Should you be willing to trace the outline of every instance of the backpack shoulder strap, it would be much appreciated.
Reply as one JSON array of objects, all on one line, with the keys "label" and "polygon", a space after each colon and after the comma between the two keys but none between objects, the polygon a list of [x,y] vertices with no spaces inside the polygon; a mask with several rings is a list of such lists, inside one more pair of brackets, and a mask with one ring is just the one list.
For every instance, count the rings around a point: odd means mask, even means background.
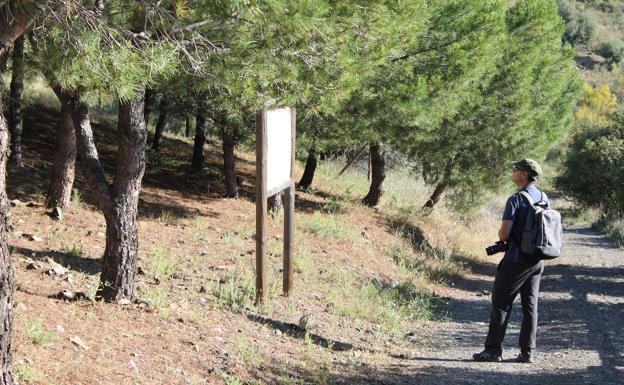
[{"label": "backpack shoulder strap", "polygon": [[535,203],[533,199],[530,194],[526,191],[524,190],[519,191],[519,193],[520,195],[525,197],[531,206],[535,207]]}]

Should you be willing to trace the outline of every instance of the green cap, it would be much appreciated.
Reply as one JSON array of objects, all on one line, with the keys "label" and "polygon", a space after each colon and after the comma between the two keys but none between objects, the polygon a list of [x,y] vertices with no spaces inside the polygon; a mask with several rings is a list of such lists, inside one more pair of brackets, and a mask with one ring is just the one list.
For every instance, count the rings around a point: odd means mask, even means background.
[{"label": "green cap", "polygon": [[529,176],[534,178],[542,175],[542,170],[539,164],[535,160],[529,158],[520,160],[512,162],[513,166],[521,170],[528,172]]}]

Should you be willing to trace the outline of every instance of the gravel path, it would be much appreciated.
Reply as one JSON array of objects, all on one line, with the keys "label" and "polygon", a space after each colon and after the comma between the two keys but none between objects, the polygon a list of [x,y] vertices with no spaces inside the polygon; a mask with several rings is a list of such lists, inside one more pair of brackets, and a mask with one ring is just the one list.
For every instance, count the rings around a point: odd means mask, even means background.
[{"label": "gravel path", "polygon": [[[535,364],[506,363],[478,363],[470,360],[472,353],[481,350],[487,329],[490,301],[489,293],[495,271],[495,264],[490,263],[474,267],[474,272],[455,286],[449,293],[449,320],[432,329],[435,343],[424,348],[415,341],[413,351],[380,372],[375,373],[374,383],[401,384],[537,384],[541,385],[594,384],[624,384],[624,250],[615,248],[607,238],[586,227],[574,226],[565,229],[563,255],[558,260],[547,262],[541,286],[538,344]],[[513,310],[505,342],[504,359],[511,359],[519,353],[517,345],[521,312],[518,298]]]}]

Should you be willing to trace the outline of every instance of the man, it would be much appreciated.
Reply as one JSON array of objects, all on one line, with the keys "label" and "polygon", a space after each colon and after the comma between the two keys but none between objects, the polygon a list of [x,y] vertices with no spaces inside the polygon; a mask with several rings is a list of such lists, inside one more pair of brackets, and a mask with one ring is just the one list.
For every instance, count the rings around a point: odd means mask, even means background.
[{"label": "man", "polygon": [[[507,248],[504,256],[498,266],[492,292],[492,306],[488,333],[485,343],[485,350],[472,356],[474,360],[485,362],[502,362],[502,345],[514,300],[519,292],[521,298],[523,316],[519,341],[520,353],[515,361],[526,363],[533,363],[533,354],[536,344],[537,314],[540,281],[544,265],[542,260],[535,260],[521,252],[519,245],[527,216],[530,211],[530,202],[519,193],[515,193],[507,199],[502,222],[498,235],[501,241],[506,242]],[[512,179],[520,191],[527,191],[536,203],[542,205],[548,205],[548,198],[536,187],[536,183],[542,171],[538,163],[531,159],[524,159],[513,163],[513,170]]]}]

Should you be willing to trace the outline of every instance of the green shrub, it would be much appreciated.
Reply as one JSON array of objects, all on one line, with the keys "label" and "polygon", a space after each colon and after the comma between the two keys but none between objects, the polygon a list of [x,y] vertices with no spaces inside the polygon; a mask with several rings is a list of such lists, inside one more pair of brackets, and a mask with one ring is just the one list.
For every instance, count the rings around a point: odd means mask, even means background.
[{"label": "green shrub", "polygon": [[602,56],[606,59],[611,63],[621,63],[624,59],[624,40],[617,38],[612,38],[600,45],[597,50],[597,53]]},{"label": "green shrub", "polygon": [[621,212],[624,208],[624,109],[612,115],[612,122],[605,125],[588,125],[579,128],[572,138],[567,153],[562,174],[556,179],[556,184],[559,189],[583,204],[594,207],[603,207],[607,213]]},{"label": "green shrub", "polygon": [[566,0],[558,0],[557,2],[560,16],[565,20],[565,31],[562,40],[572,45],[583,44],[591,44],[591,43],[595,36],[597,27],[596,22],[589,13],[579,11],[574,5],[572,1]]}]

